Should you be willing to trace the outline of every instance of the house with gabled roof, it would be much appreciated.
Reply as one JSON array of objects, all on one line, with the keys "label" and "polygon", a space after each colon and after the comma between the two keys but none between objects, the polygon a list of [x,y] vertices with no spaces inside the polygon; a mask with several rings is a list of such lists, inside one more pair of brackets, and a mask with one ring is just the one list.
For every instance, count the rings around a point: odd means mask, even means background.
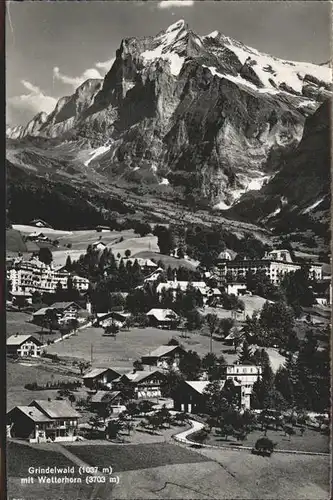
[{"label": "house with gabled roof", "polygon": [[170,309],[156,308],[152,308],[146,315],[149,320],[150,325],[155,327],[166,328],[176,328],[180,321],[180,318],[177,313]]},{"label": "house with gabled roof", "polygon": [[52,226],[50,225],[45,221],[41,219],[35,219],[31,221],[30,221],[29,225],[34,226],[40,228],[40,227],[52,229]]},{"label": "house with gabled roof", "polygon": [[95,389],[99,387],[104,386],[111,388],[113,380],[117,379],[122,376],[120,373],[110,368],[94,368],[87,373],[83,377],[84,386],[91,389]]},{"label": "house with gabled roof", "polygon": [[42,343],[32,335],[24,335],[16,334],[7,338],[6,342],[7,354],[11,356],[16,356],[27,357],[25,356],[37,357],[41,355],[41,349]]},{"label": "house with gabled roof", "polygon": [[75,441],[77,438],[78,420],[81,416],[67,401],[53,400],[34,400],[27,406],[17,406],[7,413],[7,419],[10,429],[10,436],[13,437],[27,439],[31,442],[62,441]]},{"label": "house with gabled roof", "polygon": [[143,365],[154,366],[161,369],[167,369],[171,367],[174,369],[178,368],[181,357],[185,355],[186,352],[184,348],[179,345],[162,345],[157,348],[146,355],[142,356],[141,360]]},{"label": "house with gabled roof", "polygon": [[123,404],[125,399],[121,392],[122,391],[110,391],[98,390],[96,393],[89,396],[88,400],[90,407],[94,410],[98,410],[104,407],[107,407],[111,409],[111,413],[116,414],[121,412],[125,410],[126,406]]},{"label": "house with gabled roof", "polygon": [[133,389],[133,394],[135,399],[142,399],[157,398],[161,397],[161,389],[162,385],[166,382],[166,375],[162,371],[158,370],[149,371],[147,370],[132,370],[134,371],[125,374],[121,376],[118,383],[127,385]]},{"label": "house with gabled roof", "polygon": [[[209,380],[191,381],[186,380],[181,382],[173,394],[172,397],[174,401],[174,410],[190,413],[205,413],[206,411],[207,397],[205,392],[211,383]],[[241,383],[234,379],[231,383],[235,387],[235,391],[239,394],[239,403],[241,399]],[[219,382],[221,390],[225,385],[227,380],[220,380]]]},{"label": "house with gabled roof", "polygon": [[92,247],[95,252],[96,251],[100,252],[104,251],[106,247],[107,247],[105,243],[100,240],[97,241],[92,244]]}]

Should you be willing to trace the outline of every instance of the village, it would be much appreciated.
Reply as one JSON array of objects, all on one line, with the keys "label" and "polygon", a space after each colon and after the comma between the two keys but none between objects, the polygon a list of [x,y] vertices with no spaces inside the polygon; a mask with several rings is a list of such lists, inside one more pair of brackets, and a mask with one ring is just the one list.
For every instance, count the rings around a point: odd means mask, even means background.
[{"label": "village", "polygon": [[[81,442],[141,443],[173,438],[191,445],[252,447],[252,451],[271,455],[273,449],[308,449],[320,452],[328,452],[329,412],[329,385],[325,370],[329,363],[328,347],[329,307],[331,303],[330,277],[317,262],[306,268],[293,260],[289,249],[272,249],[259,258],[238,258],[234,251],[223,249],[212,265],[183,266],[178,263],[191,262],[182,249],[174,250],[168,268],[162,261],[162,252],[135,258],[124,240],[121,254],[104,242],[108,229],[97,229],[96,238],[75,262],[67,255],[65,264],[54,266],[52,251],[44,247],[27,259],[20,255],[7,258],[7,313],[8,317],[7,350],[9,379],[22,371],[23,387],[8,385],[7,438],[16,442],[25,441],[30,443]],[[283,284],[285,297],[294,290],[296,281],[303,295],[308,295],[308,303],[293,308],[282,296]],[[161,228],[156,244],[168,255],[165,241],[168,237]],[[311,381],[305,378],[311,363]],[[33,239],[39,234],[35,230],[27,239]],[[319,360],[313,370],[313,357]]]}]

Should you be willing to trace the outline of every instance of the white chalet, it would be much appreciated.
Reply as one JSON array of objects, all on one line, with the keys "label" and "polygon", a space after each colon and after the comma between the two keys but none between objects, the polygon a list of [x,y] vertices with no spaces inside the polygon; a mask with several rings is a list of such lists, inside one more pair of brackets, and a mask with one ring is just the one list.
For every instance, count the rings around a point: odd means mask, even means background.
[{"label": "white chalet", "polygon": [[42,343],[31,335],[24,335],[16,334],[9,337],[6,342],[7,352],[8,355],[17,355],[22,357],[29,356],[35,357],[40,356]]}]

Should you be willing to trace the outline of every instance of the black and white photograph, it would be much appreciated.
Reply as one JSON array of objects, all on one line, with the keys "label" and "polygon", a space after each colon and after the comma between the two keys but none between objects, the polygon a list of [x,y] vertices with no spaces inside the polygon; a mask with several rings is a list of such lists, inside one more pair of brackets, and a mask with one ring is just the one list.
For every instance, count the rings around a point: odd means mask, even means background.
[{"label": "black and white photograph", "polygon": [[5,271],[6,347],[6,479],[8,500],[204,500],[213,499],[328,500],[331,496],[331,262],[331,110],[332,106],[331,1],[208,1],[204,0],[88,1],[6,1],[6,146]]}]

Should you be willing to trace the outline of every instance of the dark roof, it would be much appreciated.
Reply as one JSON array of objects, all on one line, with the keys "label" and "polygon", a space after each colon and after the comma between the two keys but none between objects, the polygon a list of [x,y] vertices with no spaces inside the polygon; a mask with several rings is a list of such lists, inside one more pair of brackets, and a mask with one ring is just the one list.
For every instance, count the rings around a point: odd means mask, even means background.
[{"label": "dark roof", "polygon": [[171,346],[165,345],[161,345],[163,346],[160,346],[156,349],[152,351],[148,354],[142,357],[146,358],[149,357],[159,358],[171,353],[175,350],[179,349],[184,350],[181,346],[177,345],[169,345]]},{"label": "dark roof", "polygon": [[75,302],[54,302],[50,307],[50,308],[57,309],[65,309],[72,305],[75,305],[80,308],[80,306]]},{"label": "dark roof", "polygon": [[103,374],[108,371],[110,371],[120,376],[120,375],[117,371],[112,369],[113,368],[94,368],[91,370],[82,377],[85,379],[91,379]]},{"label": "dark roof", "polygon": [[137,371],[124,374],[124,378],[125,377],[130,381],[134,383],[138,383],[143,381],[153,375],[157,374],[163,376],[161,377],[165,377],[165,376],[161,371],[157,370],[152,371],[144,370],[139,370]]},{"label": "dark roof", "polygon": [[90,400],[92,403],[109,402],[110,402],[122,393],[119,391],[98,391],[97,393],[92,396]]},{"label": "dark roof", "polygon": [[35,225],[37,223],[42,223],[44,226],[45,227],[51,228],[51,226],[45,221],[41,219],[35,219],[31,221],[30,220],[30,225]]},{"label": "dark roof", "polygon": [[34,400],[28,405],[36,407],[50,418],[79,418],[81,415],[73,408],[71,406],[67,401],[55,400],[50,401],[44,400]]},{"label": "dark roof", "polygon": [[37,423],[42,422],[49,422],[53,421],[38,409],[38,408],[30,406],[15,406],[9,413],[8,411],[8,416],[14,412],[14,411],[18,410],[25,414],[25,415],[33,421]]}]

